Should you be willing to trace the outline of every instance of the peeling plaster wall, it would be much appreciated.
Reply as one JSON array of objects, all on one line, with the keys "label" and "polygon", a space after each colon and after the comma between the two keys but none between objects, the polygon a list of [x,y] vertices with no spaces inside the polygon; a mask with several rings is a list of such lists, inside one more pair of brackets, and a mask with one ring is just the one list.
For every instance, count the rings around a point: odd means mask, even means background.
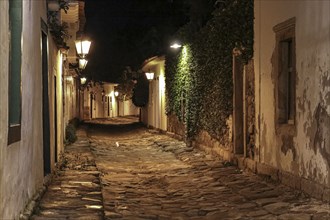
[{"label": "peeling plaster wall", "polygon": [[8,1],[0,1],[0,8],[1,12],[0,17],[0,43],[1,47],[0,52],[0,77],[1,75],[0,86],[1,90],[0,95],[1,99],[0,120],[0,192],[0,219],[11,219],[18,218],[19,212],[23,210],[26,204],[36,191],[43,183],[42,128],[42,99],[41,56],[41,30],[40,17],[47,21],[46,14],[46,1],[22,1],[23,16],[22,45],[22,74],[21,72],[22,88],[21,137],[21,141],[12,144],[7,147],[8,123],[8,90],[9,36]]},{"label": "peeling plaster wall", "polygon": [[[330,183],[330,78],[330,1],[326,0],[314,1],[287,1],[281,0],[275,1],[255,0],[255,39],[254,52],[256,99],[256,119],[257,131],[256,144],[260,149],[260,157],[255,160],[272,166],[329,187]],[[275,121],[275,83],[272,63],[274,58],[275,40],[274,26],[293,17],[296,18],[295,30],[296,46],[296,104],[295,129],[291,134],[278,130]]]}]

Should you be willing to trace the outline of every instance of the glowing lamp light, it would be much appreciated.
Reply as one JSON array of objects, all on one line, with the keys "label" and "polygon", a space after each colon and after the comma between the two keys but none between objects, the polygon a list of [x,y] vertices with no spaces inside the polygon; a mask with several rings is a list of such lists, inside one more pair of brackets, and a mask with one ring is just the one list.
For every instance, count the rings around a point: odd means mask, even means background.
[{"label": "glowing lamp light", "polygon": [[145,74],[148,80],[150,81],[154,79],[154,73],[152,72],[146,72]]},{"label": "glowing lamp light", "polygon": [[92,41],[84,40],[76,40],[75,43],[76,48],[77,52],[78,55],[82,58],[84,58],[88,53],[90,48],[91,42]]},{"label": "glowing lamp light", "polygon": [[84,59],[79,59],[79,69],[85,69],[86,66],[88,62],[88,60]]},{"label": "glowing lamp light", "polygon": [[73,77],[71,76],[67,76],[65,77],[68,82],[72,83],[73,81]]},{"label": "glowing lamp light", "polygon": [[81,79],[80,77],[80,81],[83,86],[85,84],[87,80],[86,77],[82,77]]},{"label": "glowing lamp light", "polygon": [[170,47],[174,49],[177,49],[182,47],[182,45],[177,43],[175,43],[170,46]]},{"label": "glowing lamp light", "polygon": [[117,91],[115,91],[114,94],[117,98],[119,94],[119,92]]}]

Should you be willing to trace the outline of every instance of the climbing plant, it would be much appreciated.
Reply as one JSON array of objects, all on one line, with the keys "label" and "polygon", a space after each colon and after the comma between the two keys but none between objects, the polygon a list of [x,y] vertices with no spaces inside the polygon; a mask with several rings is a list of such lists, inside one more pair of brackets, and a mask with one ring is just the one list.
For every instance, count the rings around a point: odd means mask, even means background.
[{"label": "climbing plant", "polygon": [[193,138],[196,133],[201,130],[205,130],[213,137],[221,142],[225,142],[224,134],[228,131],[226,123],[232,112],[232,97],[233,93],[232,68],[232,52],[235,47],[241,52],[240,58],[245,62],[252,58],[253,54],[253,0],[224,0],[222,1],[217,1],[216,7],[209,19],[204,26],[198,28],[191,22],[186,25],[179,30],[176,37],[180,39],[184,44],[180,51],[168,53],[166,59],[166,80],[167,102],[167,110],[168,114],[175,114],[186,126],[186,132],[187,138]]}]

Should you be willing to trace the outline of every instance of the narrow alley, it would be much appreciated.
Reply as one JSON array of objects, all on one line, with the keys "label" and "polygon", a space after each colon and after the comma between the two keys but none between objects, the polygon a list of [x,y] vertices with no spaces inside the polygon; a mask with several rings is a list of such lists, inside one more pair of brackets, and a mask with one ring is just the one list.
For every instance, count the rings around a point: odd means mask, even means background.
[{"label": "narrow alley", "polygon": [[0,104],[0,220],[44,220],[81,219],[88,220],[119,219],[239,219],[330,220],[330,0],[275,0],[157,0],[149,1],[127,0],[0,0]]},{"label": "narrow alley", "polygon": [[257,175],[239,170],[236,167],[198,149],[186,147],[184,143],[152,130],[145,129],[133,118],[125,117],[103,120],[95,120],[88,122],[86,127],[89,143],[80,129],[78,141],[67,148],[64,158],[66,158],[65,167],[50,185],[32,219],[178,219],[307,219],[330,219],[330,211],[329,204],[310,198],[299,192],[295,192],[284,186]]}]

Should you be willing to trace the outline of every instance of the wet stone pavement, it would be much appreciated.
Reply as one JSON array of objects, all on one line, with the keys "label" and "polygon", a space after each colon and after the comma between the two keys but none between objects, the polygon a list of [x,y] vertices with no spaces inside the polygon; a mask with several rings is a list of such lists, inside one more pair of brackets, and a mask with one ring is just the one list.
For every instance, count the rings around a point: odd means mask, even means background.
[{"label": "wet stone pavement", "polygon": [[[308,219],[319,220],[330,219],[330,205],[308,197],[287,187],[272,182],[259,176],[244,172],[212,155],[207,154],[200,150],[186,147],[184,143],[158,133],[152,130],[148,130],[126,118],[110,120],[102,120],[90,122],[88,132],[90,146],[85,139],[73,145],[71,150],[81,152],[80,157],[71,152],[73,158],[87,158],[80,163],[69,160],[66,170],[49,187],[40,204],[39,215],[35,215],[33,219],[46,219],[59,217],[59,219],[125,219],[129,220],[142,219],[243,219],[286,219],[303,220]],[[78,180],[87,184],[74,182]]]}]

